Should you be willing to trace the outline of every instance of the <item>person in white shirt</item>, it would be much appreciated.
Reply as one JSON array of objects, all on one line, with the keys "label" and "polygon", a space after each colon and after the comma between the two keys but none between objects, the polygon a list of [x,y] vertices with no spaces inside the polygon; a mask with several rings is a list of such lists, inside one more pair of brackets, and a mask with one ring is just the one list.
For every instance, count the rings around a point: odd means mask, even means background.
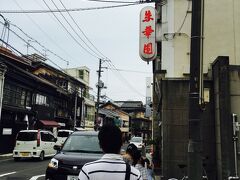
[{"label": "person in white shirt", "polygon": [[98,134],[99,144],[102,149],[104,153],[103,157],[99,160],[87,163],[82,167],[82,169],[79,174],[79,180],[142,180],[142,178],[140,172],[135,168],[124,162],[122,156],[120,155],[120,151],[122,144],[122,134],[120,129],[116,126],[111,124],[106,124],[108,125],[103,125]]}]

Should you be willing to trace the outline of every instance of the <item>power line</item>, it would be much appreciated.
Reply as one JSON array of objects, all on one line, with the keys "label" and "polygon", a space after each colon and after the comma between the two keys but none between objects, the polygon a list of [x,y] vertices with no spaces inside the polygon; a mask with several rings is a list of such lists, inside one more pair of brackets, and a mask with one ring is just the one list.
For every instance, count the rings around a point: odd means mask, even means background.
[{"label": "power line", "polygon": [[[63,14],[64,13],[60,12],[61,15],[65,21],[70,27],[79,39],[93,52],[96,56],[100,58],[98,54],[99,53],[97,53],[86,43],[76,31],[70,23]],[[53,0],[51,0],[54,5],[57,9],[59,9],[56,4],[56,2],[55,4]]]},{"label": "power line", "polygon": [[150,74],[151,72],[137,71],[133,70],[119,69],[112,68],[108,67],[108,69],[119,71],[127,72],[140,73]]},{"label": "power line", "polygon": [[100,58],[96,56],[89,51],[83,46],[81,46],[83,45],[76,40],[76,39],[68,30],[64,25],[58,18],[51,9],[45,1],[46,0],[43,0],[43,1],[48,8],[52,13],[56,19],[61,25],[65,30],[77,44],[89,54],[94,57],[99,59]]},{"label": "power line", "polygon": [[59,0],[62,5],[68,14],[74,23],[84,36],[87,40],[94,48],[97,52],[98,52],[104,57],[106,56],[102,54],[90,40],[83,31],[75,20],[69,12],[66,7],[63,3],[62,0]]},{"label": "power line", "polygon": [[118,78],[123,82],[132,90],[138,94],[143,97],[145,97],[145,95],[144,95],[139,92],[128,82],[126,78],[123,77],[121,73],[120,73],[112,62],[111,60],[107,60],[105,61],[109,64],[107,65],[110,66],[110,71],[111,69],[112,71],[114,74],[116,72],[114,71],[112,69],[116,70],[117,73],[118,71],[118,76],[119,74]]},{"label": "power line", "polygon": [[[31,60],[22,53],[8,43],[1,39],[0,40],[2,42],[12,49],[19,53],[19,54],[25,58]],[[51,60],[45,57],[47,60],[48,60],[60,69],[62,70],[63,69]],[[9,30],[13,33],[25,42],[26,42],[26,41],[13,31],[11,29]],[[31,47],[37,51],[40,55],[45,56],[43,54],[34,47],[30,45]]]},{"label": "power line", "polygon": [[7,19],[6,20],[4,16],[0,14],[0,17],[2,17],[4,21],[2,32],[1,37],[1,39],[5,39],[5,36],[7,32],[7,43],[9,39],[9,21]]},{"label": "power line", "polygon": [[179,28],[176,33],[180,33],[180,32],[182,28],[185,23],[187,16],[189,12],[190,6],[190,0],[188,1],[188,5],[187,10],[182,23],[180,27]]},{"label": "power line", "polygon": [[143,1],[138,1],[132,2],[134,1],[114,1],[100,0],[86,0],[88,1],[97,2],[110,3],[129,3],[127,4],[132,3],[143,3]]},{"label": "power line", "polygon": [[85,8],[76,8],[66,9],[68,10],[64,9],[62,9],[56,10],[58,9],[48,10],[0,10],[0,13],[4,14],[9,13],[18,14],[29,13],[33,14],[34,13],[51,13],[68,12],[66,11],[71,12],[85,11],[94,10],[99,10],[113,8],[124,7],[138,5],[143,3],[140,2],[138,3],[133,3],[120,5],[110,6],[95,7]]},{"label": "power line", "polygon": [[[45,36],[46,37],[57,47],[66,54],[73,59],[74,59],[67,51],[60,46],[59,45],[59,44],[54,41],[41,27],[42,26],[39,26],[29,14],[25,14],[36,27],[42,32]],[[22,10],[22,8],[16,0],[14,0],[15,4]],[[67,62],[68,65],[69,63],[70,62],[62,58],[57,55],[57,57],[66,62]],[[49,49],[47,50],[51,53],[52,53]]]},{"label": "power line", "polygon": [[[46,47],[36,40],[23,31],[21,28],[16,25],[12,23],[10,23],[10,24],[18,29],[26,36],[31,40],[34,42],[35,42],[44,49],[49,52],[63,61],[67,63],[67,65],[69,65],[69,61],[64,59],[52,51],[46,48]],[[29,44],[29,42],[26,43]]]},{"label": "power line", "polygon": [[[41,52],[35,48],[35,47],[31,45],[24,39],[14,31],[13,30],[9,28],[9,32],[10,31],[23,41],[27,44],[29,44],[30,48],[31,47],[36,51],[42,56],[44,57],[44,53],[43,55],[42,52]],[[61,69],[62,69],[59,65],[55,63],[51,60],[49,58],[45,58],[48,60],[52,63],[57,67]],[[5,42],[6,45],[8,45],[10,44]],[[1,21],[0,23],[3,24]],[[22,52],[21,54],[23,55]],[[3,40],[2,41],[3,43]]]}]

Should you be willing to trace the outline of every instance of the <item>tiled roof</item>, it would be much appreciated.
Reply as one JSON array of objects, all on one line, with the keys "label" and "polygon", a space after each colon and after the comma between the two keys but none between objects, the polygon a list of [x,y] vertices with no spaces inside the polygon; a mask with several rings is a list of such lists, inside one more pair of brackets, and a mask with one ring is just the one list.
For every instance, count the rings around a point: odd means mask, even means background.
[{"label": "tiled roof", "polygon": [[143,106],[143,105],[142,101],[116,101],[113,103],[118,104],[119,104],[121,108],[142,108]]},{"label": "tiled roof", "polygon": [[99,113],[102,114],[106,115],[108,117],[112,118],[119,117],[118,113],[115,112],[111,110],[103,108],[101,108],[100,110],[99,108]]}]

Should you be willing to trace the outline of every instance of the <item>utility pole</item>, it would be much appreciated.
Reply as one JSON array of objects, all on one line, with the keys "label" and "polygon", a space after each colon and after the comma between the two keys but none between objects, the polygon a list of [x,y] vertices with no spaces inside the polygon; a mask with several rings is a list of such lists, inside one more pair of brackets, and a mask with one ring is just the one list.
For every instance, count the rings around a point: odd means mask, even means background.
[{"label": "utility pole", "polygon": [[78,94],[76,89],[75,95],[75,99],[74,108],[74,131],[76,127],[76,125],[77,121],[76,123],[77,119],[76,120],[77,116],[77,100]]},{"label": "utility pole", "polygon": [[201,61],[202,43],[202,14],[202,6],[203,0],[192,0],[192,12],[191,35],[191,44],[190,67],[190,81],[189,104],[189,132],[188,155],[188,180],[202,180],[202,170],[203,172],[202,163],[202,147],[201,126],[201,100],[200,93],[201,89],[200,87],[201,83],[201,79],[202,73],[200,69],[202,69],[200,66],[202,65]]},{"label": "utility pole", "polygon": [[98,72],[98,76],[97,89],[97,103],[96,112],[95,123],[94,125],[96,129],[98,125],[97,123],[99,112],[100,96],[101,92],[101,88],[103,88],[103,83],[101,81],[101,72],[103,72],[102,69],[102,61],[104,60],[100,59],[99,60],[99,70],[96,72]]}]

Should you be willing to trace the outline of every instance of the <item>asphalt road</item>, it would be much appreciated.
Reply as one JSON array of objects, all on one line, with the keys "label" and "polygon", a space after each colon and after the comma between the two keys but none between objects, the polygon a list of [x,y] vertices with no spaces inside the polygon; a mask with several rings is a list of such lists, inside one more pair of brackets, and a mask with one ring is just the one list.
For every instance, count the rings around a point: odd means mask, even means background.
[{"label": "asphalt road", "polygon": [[48,164],[50,160],[50,158],[43,160],[45,161],[41,161],[30,159],[24,159],[18,162],[15,162],[10,156],[10,158],[2,160],[0,160],[0,180],[44,180],[45,178],[45,171]]},{"label": "asphalt road", "polygon": [[[45,171],[48,164],[51,158],[47,158],[43,161],[40,161],[32,159],[23,159],[17,162],[14,161],[12,157],[8,157],[4,159],[0,159],[0,180],[45,180]],[[126,149],[128,144],[124,144],[122,147],[122,151],[123,153]]]}]

